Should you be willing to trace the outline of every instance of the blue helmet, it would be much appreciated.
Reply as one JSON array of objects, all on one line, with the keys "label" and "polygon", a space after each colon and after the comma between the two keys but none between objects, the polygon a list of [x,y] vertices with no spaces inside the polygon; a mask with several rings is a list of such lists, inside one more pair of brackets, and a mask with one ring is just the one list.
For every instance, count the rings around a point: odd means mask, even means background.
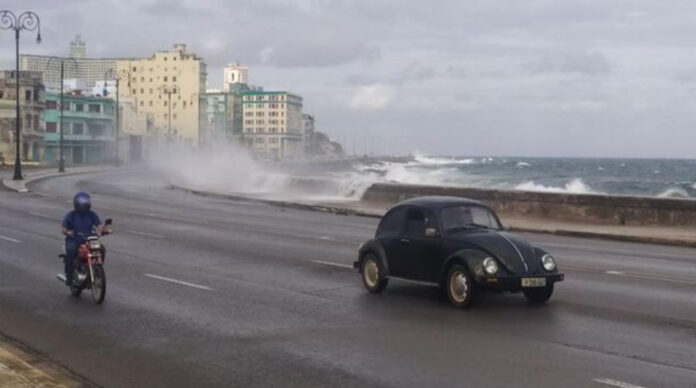
[{"label": "blue helmet", "polygon": [[84,192],[79,192],[74,196],[73,201],[75,211],[84,212],[91,210],[91,197],[88,193]]}]

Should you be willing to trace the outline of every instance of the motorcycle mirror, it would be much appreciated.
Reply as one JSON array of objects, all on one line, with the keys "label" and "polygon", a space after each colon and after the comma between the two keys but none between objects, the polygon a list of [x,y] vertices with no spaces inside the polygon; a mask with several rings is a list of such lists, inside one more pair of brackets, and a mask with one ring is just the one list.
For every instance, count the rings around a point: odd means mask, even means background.
[{"label": "motorcycle mirror", "polygon": [[112,225],[113,221],[111,218],[105,220],[105,225]]}]

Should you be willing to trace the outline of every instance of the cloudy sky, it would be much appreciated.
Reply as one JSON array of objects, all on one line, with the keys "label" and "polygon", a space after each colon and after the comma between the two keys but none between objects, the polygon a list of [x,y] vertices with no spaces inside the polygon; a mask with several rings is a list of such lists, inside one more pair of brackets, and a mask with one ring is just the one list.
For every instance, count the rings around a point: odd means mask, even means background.
[{"label": "cloudy sky", "polygon": [[[347,143],[349,150],[468,155],[656,157],[696,157],[696,4],[693,0],[613,0],[456,0],[452,1],[390,0],[4,0],[1,7],[16,11],[31,9],[41,15],[43,43],[36,46],[30,33],[22,34],[22,52],[64,54],[73,35],[81,32],[90,56],[146,56],[175,42],[186,43],[192,51],[204,57],[209,67],[208,87],[221,87],[223,65],[234,60],[250,66],[250,82],[271,89],[288,90],[304,96],[305,111],[316,114],[318,127]],[[0,63],[6,69],[14,64],[14,43],[9,30],[0,32]]]}]

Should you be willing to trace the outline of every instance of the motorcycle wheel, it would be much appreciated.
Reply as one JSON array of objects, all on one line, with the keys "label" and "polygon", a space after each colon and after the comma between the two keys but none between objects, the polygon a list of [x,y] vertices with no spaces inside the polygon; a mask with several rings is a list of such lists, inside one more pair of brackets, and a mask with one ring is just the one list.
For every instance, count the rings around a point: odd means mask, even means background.
[{"label": "motorcycle wheel", "polygon": [[91,286],[91,290],[92,296],[94,303],[98,304],[102,304],[105,298],[106,290],[106,278],[103,266],[99,264],[95,264],[93,267],[94,279]]},{"label": "motorcycle wheel", "polygon": [[72,296],[76,298],[80,297],[83,288],[82,285],[77,285],[75,284],[76,280],[74,280],[78,278],[78,272],[76,269],[73,274],[73,282],[70,286],[70,291]]}]

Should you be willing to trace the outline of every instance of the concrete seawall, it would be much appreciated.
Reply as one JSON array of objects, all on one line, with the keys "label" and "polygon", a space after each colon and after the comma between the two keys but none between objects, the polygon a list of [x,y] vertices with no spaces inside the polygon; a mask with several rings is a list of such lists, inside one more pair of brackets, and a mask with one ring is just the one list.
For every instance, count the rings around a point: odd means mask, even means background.
[{"label": "concrete seawall", "polygon": [[620,225],[689,226],[696,226],[696,200],[647,197],[633,197],[629,196],[550,193],[433,186],[393,184],[374,184],[368,188],[363,197],[363,201],[387,204],[393,204],[408,198],[425,195],[442,195],[466,197],[484,202],[503,215],[518,217],[529,217],[559,220]]}]

